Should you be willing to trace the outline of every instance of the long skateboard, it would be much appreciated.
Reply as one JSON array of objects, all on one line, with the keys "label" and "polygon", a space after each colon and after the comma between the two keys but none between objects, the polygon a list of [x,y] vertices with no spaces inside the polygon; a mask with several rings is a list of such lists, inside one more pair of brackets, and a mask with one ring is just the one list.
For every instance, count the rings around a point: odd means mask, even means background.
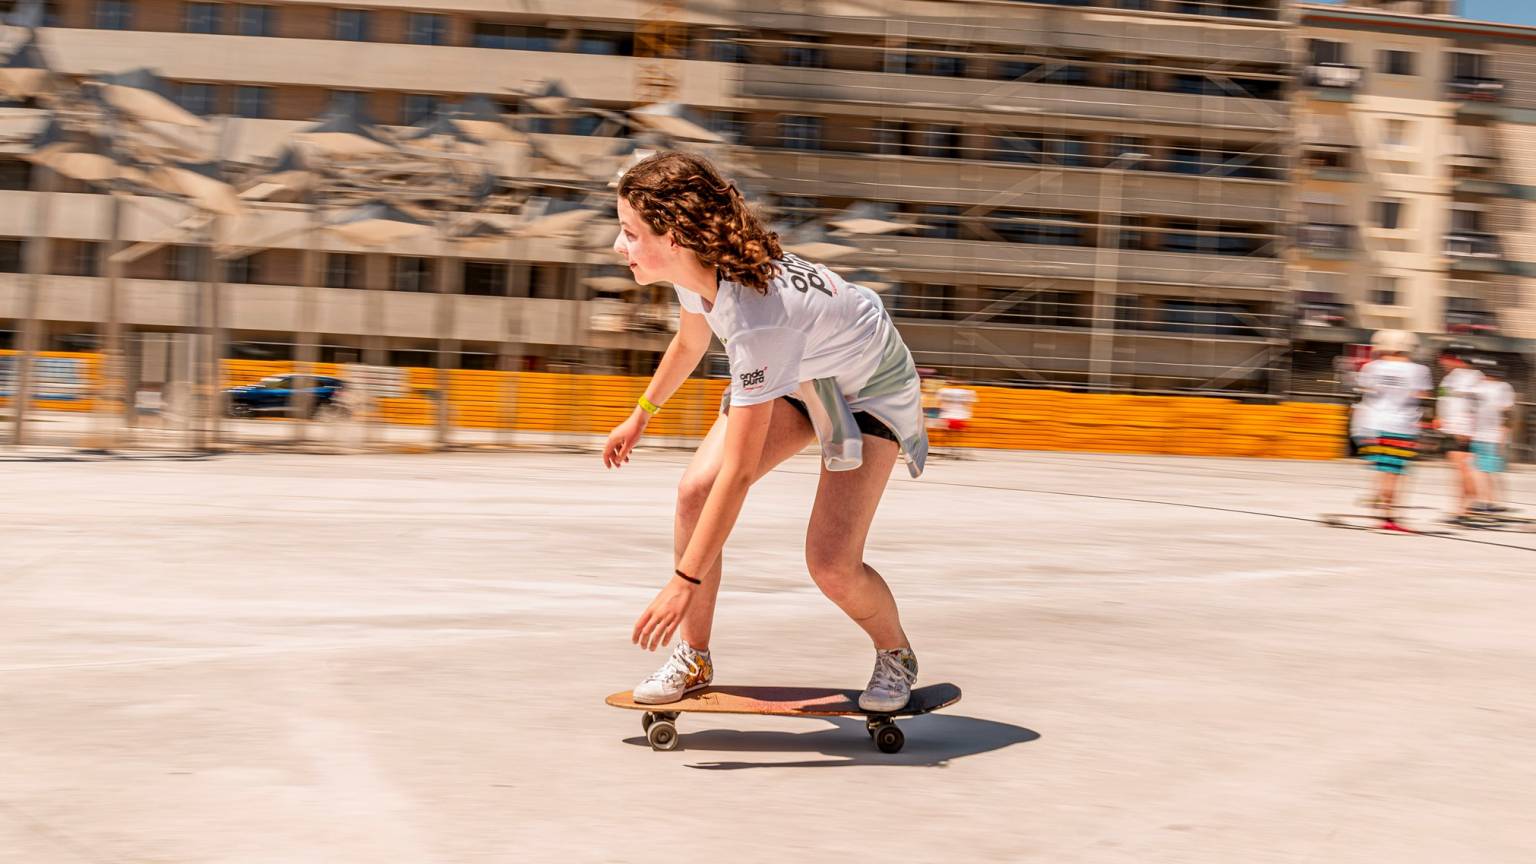
[{"label": "long skateboard", "polygon": [[893,712],[870,712],[860,709],[856,703],[861,691],[830,688],[712,686],[687,695],[677,701],[660,705],[633,702],[632,691],[616,692],[605,700],[609,706],[644,711],[642,727],[652,748],[658,751],[675,750],[679,744],[676,722],[679,715],[687,712],[817,717],[863,716],[869,736],[882,753],[898,753],[904,745],[904,733],[895,725],[895,718],[921,715],[959,702],[961,691],[955,684],[941,683],[914,689],[906,706]]}]

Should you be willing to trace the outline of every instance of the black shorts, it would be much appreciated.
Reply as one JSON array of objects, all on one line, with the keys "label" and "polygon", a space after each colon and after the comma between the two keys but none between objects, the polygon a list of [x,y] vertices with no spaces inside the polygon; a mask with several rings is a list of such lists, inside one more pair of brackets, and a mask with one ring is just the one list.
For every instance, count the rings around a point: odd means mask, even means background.
[{"label": "black shorts", "polygon": [[[862,434],[885,439],[900,445],[901,441],[895,432],[881,420],[864,411],[854,411],[854,418]],[[810,422],[810,417],[808,409],[799,398],[786,396],[782,398]]]},{"label": "black shorts", "polygon": [[1442,435],[1441,451],[1446,453],[1455,452],[1471,452],[1471,442],[1470,437],[1466,437],[1453,435]]}]

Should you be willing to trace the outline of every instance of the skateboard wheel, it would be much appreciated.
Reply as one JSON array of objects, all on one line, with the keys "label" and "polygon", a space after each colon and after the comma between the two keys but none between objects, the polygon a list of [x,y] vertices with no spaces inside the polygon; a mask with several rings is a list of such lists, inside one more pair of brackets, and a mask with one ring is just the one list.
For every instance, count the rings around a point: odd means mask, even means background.
[{"label": "skateboard wheel", "polygon": [[904,747],[904,734],[893,724],[881,726],[873,735],[877,747],[882,753],[893,754],[898,752]]},{"label": "skateboard wheel", "polygon": [[646,731],[647,739],[654,751],[670,751],[676,749],[679,743],[675,725],[672,721],[664,719],[656,719]]},{"label": "skateboard wheel", "polygon": [[642,720],[642,727],[644,731],[648,732],[652,725],[658,718],[655,713],[647,711],[643,713]]}]

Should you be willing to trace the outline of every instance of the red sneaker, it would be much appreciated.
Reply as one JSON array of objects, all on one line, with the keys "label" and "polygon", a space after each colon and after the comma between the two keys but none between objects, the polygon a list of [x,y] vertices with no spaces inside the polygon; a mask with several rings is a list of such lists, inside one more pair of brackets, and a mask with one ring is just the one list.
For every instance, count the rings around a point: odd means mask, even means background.
[{"label": "red sneaker", "polygon": [[1415,532],[1401,525],[1394,520],[1385,519],[1381,526],[1381,530],[1389,531],[1397,533],[1411,534],[1415,534]]}]

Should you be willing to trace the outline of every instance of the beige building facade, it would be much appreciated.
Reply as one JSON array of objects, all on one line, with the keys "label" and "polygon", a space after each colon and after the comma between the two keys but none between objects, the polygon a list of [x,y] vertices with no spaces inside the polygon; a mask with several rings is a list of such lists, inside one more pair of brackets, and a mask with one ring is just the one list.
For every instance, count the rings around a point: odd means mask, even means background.
[{"label": "beige building facade", "polygon": [[[390,126],[416,122],[441,103],[485,92],[516,114],[528,82],[553,79],[588,106],[620,112],[661,95],[689,106],[748,154],[760,175],[750,183],[788,226],[873,201],[914,231],[840,240],[857,248],[832,263],[887,284],[886,302],[922,365],[965,379],[1040,387],[1283,393],[1290,322],[1294,25],[1282,0],[822,3],[767,9],[738,0],[709,3],[494,4],[460,0],[427,4],[211,3],[174,0],[57,0],[39,40],[55,69],[76,76],[152,65],[187,109],[211,118],[204,142],[233,163],[258,163],[330,106],[349,105]],[[218,323],[234,356],[290,358],[295,333],[314,327],[323,359],[426,366],[445,344],[455,353],[448,366],[648,372],[665,343],[666,292],[606,294],[587,281],[612,262],[550,239],[515,239],[470,253],[418,239],[383,250],[324,237],[325,266],[306,275],[302,208],[256,206],[220,227],[227,237],[277,238],[231,266],[218,290]],[[23,315],[24,246],[39,233],[51,239],[41,290],[42,349],[94,350],[102,317],[108,198],[79,182],[37,192],[19,142],[0,161],[0,331],[14,334]],[[133,334],[190,332],[200,326],[205,288],[188,275],[197,241],[179,237],[128,265],[121,287],[124,322]],[[571,166],[610,151],[615,143],[591,115],[526,121],[530,144],[496,152],[496,172],[524,188],[568,180]],[[131,200],[121,234],[126,243],[162,240],[186,216],[173,201]],[[1407,237],[1393,259],[1409,296],[1436,254]],[[40,126],[36,108],[0,107],[0,133]],[[437,267],[456,273],[451,298],[428,295]],[[1404,190],[1429,188],[1435,177],[1405,175]]]},{"label": "beige building facade", "polygon": [[1530,288],[1536,275],[1536,251],[1531,234],[1536,188],[1536,29],[1473,21],[1451,15],[1450,3],[1359,2],[1300,6],[1300,37],[1306,57],[1298,111],[1298,141],[1301,153],[1297,266],[1299,320],[1296,369],[1298,379],[1322,380],[1345,344],[1368,341],[1370,331],[1387,327],[1415,331],[1431,344],[1466,343],[1504,359],[1521,385],[1528,387],[1528,361],[1536,335],[1536,301]]}]

